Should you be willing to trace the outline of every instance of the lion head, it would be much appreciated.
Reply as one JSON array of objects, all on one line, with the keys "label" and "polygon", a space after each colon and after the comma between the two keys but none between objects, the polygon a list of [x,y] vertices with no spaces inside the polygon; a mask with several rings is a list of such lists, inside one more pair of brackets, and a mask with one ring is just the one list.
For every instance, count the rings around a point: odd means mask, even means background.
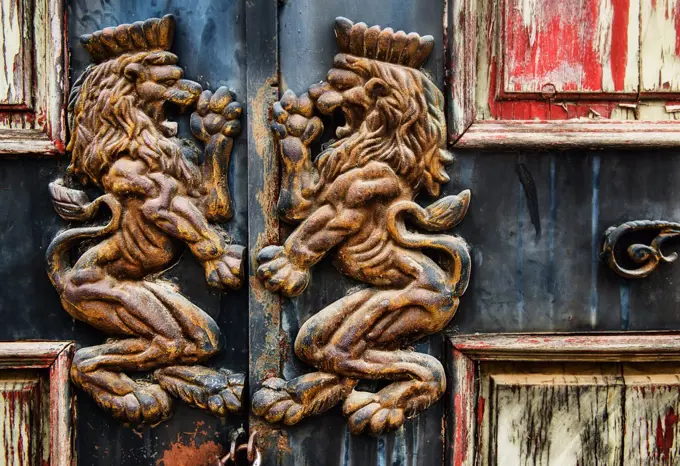
[{"label": "lion head", "polygon": [[176,134],[177,124],[165,120],[165,104],[172,103],[183,109],[195,103],[201,91],[199,83],[183,79],[183,70],[177,65],[177,56],[168,51],[174,32],[174,20],[170,15],[163,18],[105,29],[80,39],[97,63],[89,67],[73,87],[69,104],[69,123],[71,138],[67,148],[72,154],[69,171],[83,181],[100,185],[101,177],[115,160],[123,155],[144,161],[152,171],[161,171],[191,184],[193,178],[191,170],[182,156],[180,146],[172,139]]},{"label": "lion head", "polygon": [[444,167],[454,159],[446,149],[446,126],[443,95],[432,81],[418,67],[424,62],[432,48],[433,40],[430,36],[422,37],[414,33],[407,34],[377,27],[368,28],[362,23],[354,24],[342,17],[336,20],[336,33],[341,49],[346,52],[336,55],[333,68],[328,73],[327,81],[311,87],[309,93],[320,113],[329,114],[340,108],[347,123],[336,130],[338,140],[329,146],[316,160],[321,182],[333,179],[347,170],[365,165],[372,161],[381,161],[388,164],[399,175],[405,178],[415,191],[424,187],[433,197],[439,194],[440,184],[450,180]]}]

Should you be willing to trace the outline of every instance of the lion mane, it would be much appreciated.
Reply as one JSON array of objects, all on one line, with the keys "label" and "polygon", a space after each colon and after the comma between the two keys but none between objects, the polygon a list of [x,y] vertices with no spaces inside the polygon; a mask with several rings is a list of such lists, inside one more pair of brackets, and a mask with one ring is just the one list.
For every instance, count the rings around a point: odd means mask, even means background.
[{"label": "lion mane", "polygon": [[368,110],[358,128],[353,134],[335,143],[317,158],[317,166],[320,176],[319,183],[323,185],[350,169],[364,166],[370,162],[379,161],[387,164],[416,190],[424,186],[430,195],[435,196],[439,194],[441,184],[450,180],[444,167],[453,161],[453,155],[446,150],[446,124],[443,103],[443,95],[427,76],[419,70],[374,60],[344,55],[342,61],[367,81],[377,77],[386,83],[387,94],[376,98],[374,106]]},{"label": "lion mane", "polygon": [[192,171],[183,156],[179,145],[161,133],[156,123],[149,115],[136,91],[135,83],[125,77],[124,70],[130,63],[143,63],[152,51],[125,54],[97,65],[90,66],[75,84],[70,96],[69,109],[69,126],[71,137],[67,150],[71,152],[71,162],[67,170],[85,184],[89,182],[101,187],[101,177],[117,159],[123,156],[143,160],[153,172],[165,173],[185,182],[192,187],[194,177]]}]

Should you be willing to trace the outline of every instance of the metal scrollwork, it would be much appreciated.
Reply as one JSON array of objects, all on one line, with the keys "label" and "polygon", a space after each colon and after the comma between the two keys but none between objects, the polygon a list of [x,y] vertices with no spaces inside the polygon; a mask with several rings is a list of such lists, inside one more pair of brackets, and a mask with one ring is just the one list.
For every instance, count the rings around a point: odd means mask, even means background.
[{"label": "metal scrollwork", "polygon": [[[71,162],[65,177],[50,184],[49,189],[57,213],[70,222],[94,222],[87,226],[70,227],[56,236],[47,250],[48,274],[68,314],[112,336],[105,344],[79,349],[71,366],[72,381],[115,417],[133,424],[158,424],[172,415],[172,396],[220,416],[240,411],[244,375],[224,369],[217,370],[200,365],[220,350],[220,330],[212,318],[182,295],[175,286],[159,277],[163,271],[174,265],[187,247],[204,268],[207,284],[222,289],[242,286],[244,246],[233,244],[217,223],[232,218],[232,204],[225,180],[234,137],[240,133],[241,106],[226,88],[204,92],[198,83],[185,79],[176,55],[170,52],[175,26],[173,16],[111,27],[80,38],[95,63],[76,81],[70,97],[69,114]],[[181,111],[192,107],[191,126],[192,134],[206,146],[202,164],[192,162],[198,150],[192,143],[177,138],[177,124],[165,118],[166,104],[174,104]],[[74,186],[76,181],[104,193],[91,202],[84,191]],[[96,218],[105,214],[104,204],[110,212],[110,219],[103,225],[96,225]],[[150,376],[131,378],[130,372],[153,372]],[[70,258],[75,252],[81,252],[75,263]]]},{"label": "metal scrollwork", "polygon": [[[666,256],[662,251],[661,247],[666,240],[680,236],[680,223],[643,220],[627,222],[619,226],[610,228],[606,231],[601,256],[617,274],[625,278],[644,278],[657,268],[660,263],[673,263],[677,258],[677,252]],[[646,231],[658,232],[654,238],[648,244],[633,243],[626,248],[627,254],[634,264],[640,264],[637,268],[629,269],[620,265],[615,254],[616,248],[620,240],[627,234]]]},{"label": "metal scrollwork", "polygon": [[[434,357],[407,349],[414,340],[441,331],[453,318],[470,277],[470,258],[465,240],[442,232],[459,224],[468,210],[470,191],[447,196],[423,208],[413,200],[423,190],[438,197],[441,184],[450,180],[444,167],[454,159],[446,149],[446,129],[443,94],[420,68],[432,50],[435,39],[337,18],[335,31],[340,51],[326,80],[299,96],[288,90],[273,108],[272,130],[276,138],[283,172],[278,208],[282,220],[298,225],[282,246],[267,246],[259,252],[257,274],[269,290],[289,296],[299,295],[307,287],[311,268],[328,254],[342,273],[367,285],[315,314],[301,328],[295,342],[295,355],[319,370],[290,380],[270,377],[253,396],[251,409],[271,422],[296,423],[306,417],[326,411],[341,401],[351,432],[378,434],[399,428],[408,419],[436,402],[446,390],[446,375],[441,363]],[[310,149],[324,129],[319,115],[330,115],[338,110],[343,113],[347,124],[336,129],[336,137],[314,158]],[[356,389],[359,379],[386,380],[390,383],[375,394]],[[439,251],[443,260],[436,261],[423,250]]]}]

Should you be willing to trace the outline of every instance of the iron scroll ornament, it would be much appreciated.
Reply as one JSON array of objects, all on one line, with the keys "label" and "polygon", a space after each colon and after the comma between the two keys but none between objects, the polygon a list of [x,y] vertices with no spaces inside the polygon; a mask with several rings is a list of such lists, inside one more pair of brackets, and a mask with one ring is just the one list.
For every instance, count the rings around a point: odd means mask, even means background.
[{"label": "iron scroll ornament", "polygon": [[[233,217],[226,176],[234,138],[240,131],[241,106],[226,88],[204,92],[199,84],[184,78],[176,55],[170,52],[175,28],[173,16],[111,27],[80,38],[94,62],[75,83],[69,100],[69,114],[71,162],[64,177],[48,185],[56,212],[64,219],[89,225],[70,227],[56,236],[47,250],[48,274],[67,313],[113,337],[101,345],[78,349],[71,367],[71,380],[115,417],[131,424],[158,424],[172,415],[172,396],[220,416],[240,411],[244,374],[199,365],[220,351],[220,329],[211,317],[181,294],[176,286],[160,278],[161,273],[176,263],[187,248],[203,266],[208,285],[222,289],[242,286],[244,246],[233,244],[217,224]],[[166,104],[173,104],[181,110],[194,109],[190,124],[193,135],[205,145],[203,164],[195,164],[190,159],[198,149],[191,143],[177,138],[177,124],[165,117]],[[85,192],[76,186],[76,180],[104,193],[91,202]],[[95,224],[105,205],[111,213],[106,225]],[[154,371],[151,377],[133,378],[128,373]],[[74,263],[70,256],[76,251],[81,253]]]},{"label": "iron scroll ornament", "polygon": [[[374,435],[401,427],[405,421],[435,403],[445,391],[446,377],[442,364],[435,357],[406,349],[414,340],[441,331],[452,320],[470,277],[470,258],[465,240],[442,232],[455,226],[467,213],[470,191],[445,197],[424,208],[413,201],[422,189],[438,197],[441,184],[450,180],[444,167],[454,159],[446,149],[446,129],[443,94],[420,69],[433,48],[433,38],[336,18],[335,31],[340,50],[325,82],[310,87],[307,93],[297,96],[289,89],[273,107],[273,129],[283,172],[277,212],[284,221],[298,225],[282,246],[267,246],[259,252],[257,274],[269,290],[291,297],[301,294],[307,286],[311,268],[325,256],[330,254],[340,272],[366,285],[315,314],[302,325],[295,342],[295,355],[318,370],[289,380],[267,378],[252,399],[252,411],[270,421],[294,425],[306,417],[324,412],[341,401],[352,433],[369,432]],[[312,159],[311,147],[324,130],[319,114],[326,115],[342,110],[347,124],[336,129],[336,139]],[[375,394],[355,389],[360,379],[387,380],[389,384]],[[423,249],[436,250],[447,259],[439,263],[424,253]]]},{"label": "iron scroll ornament", "polygon": [[[605,233],[601,255],[612,270],[622,277],[632,279],[645,277],[655,270],[660,263],[673,263],[677,258],[677,252],[666,256],[662,251],[662,245],[666,240],[680,236],[680,223],[664,221],[640,220],[627,222],[615,227],[610,227]],[[635,243],[625,248],[628,256],[634,264],[640,264],[637,268],[629,269],[619,264],[615,252],[620,240],[626,235],[638,232],[650,232],[658,232],[654,238],[648,244]]]}]

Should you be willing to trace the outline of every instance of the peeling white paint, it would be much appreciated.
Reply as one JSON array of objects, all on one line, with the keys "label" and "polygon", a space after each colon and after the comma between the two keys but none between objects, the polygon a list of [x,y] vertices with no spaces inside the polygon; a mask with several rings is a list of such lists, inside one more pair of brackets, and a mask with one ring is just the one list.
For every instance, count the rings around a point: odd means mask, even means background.
[{"label": "peeling white paint", "polygon": [[17,0],[0,0],[0,27],[2,27],[0,42],[3,42],[4,54],[0,52],[0,103],[10,105],[23,103],[24,90],[22,58],[22,52],[21,48],[23,31],[21,13]]},{"label": "peeling white paint", "polygon": [[641,42],[642,72],[642,91],[680,91],[680,58],[676,53],[676,42],[678,32],[675,27],[676,17],[680,12],[680,3],[676,0],[656,0],[654,6],[652,0],[642,0],[642,38]]}]

